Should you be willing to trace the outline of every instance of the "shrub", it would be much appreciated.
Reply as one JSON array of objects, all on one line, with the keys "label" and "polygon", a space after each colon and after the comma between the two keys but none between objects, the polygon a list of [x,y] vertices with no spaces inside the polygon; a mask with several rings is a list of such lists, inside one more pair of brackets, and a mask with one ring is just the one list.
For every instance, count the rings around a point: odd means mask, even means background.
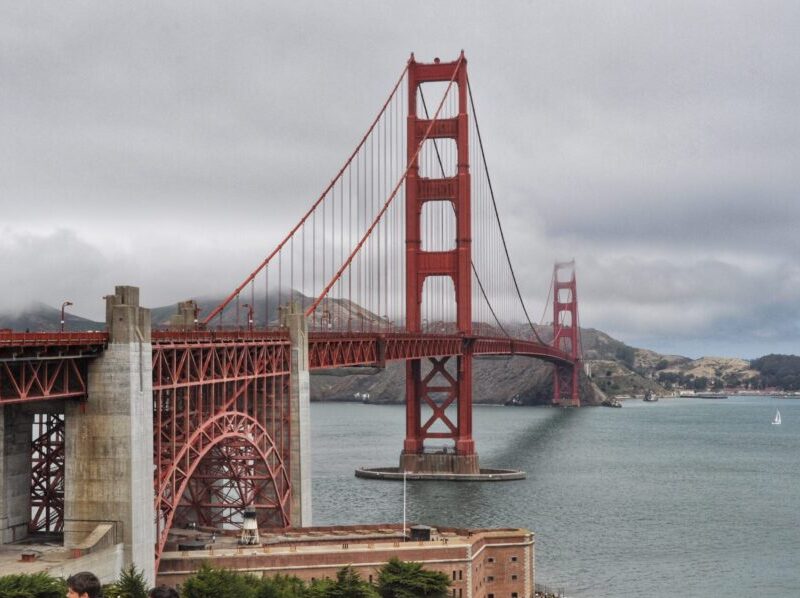
[{"label": "shrub", "polygon": [[240,574],[234,571],[214,568],[204,564],[196,574],[187,579],[182,588],[181,592],[182,598],[257,598],[260,582],[256,577],[248,574]]},{"label": "shrub", "polygon": [[378,592],[382,598],[446,598],[448,589],[451,583],[448,576],[440,572],[429,571],[422,568],[421,564],[412,562],[404,562],[394,558],[381,568],[378,581]]},{"label": "shrub", "polygon": [[104,589],[103,594],[106,598],[147,598],[147,583],[142,572],[137,570],[135,565],[131,564],[128,568],[122,570],[117,581],[111,584]]},{"label": "shrub", "polygon": [[67,589],[65,581],[43,573],[7,575],[0,577],[0,598],[64,598]]}]

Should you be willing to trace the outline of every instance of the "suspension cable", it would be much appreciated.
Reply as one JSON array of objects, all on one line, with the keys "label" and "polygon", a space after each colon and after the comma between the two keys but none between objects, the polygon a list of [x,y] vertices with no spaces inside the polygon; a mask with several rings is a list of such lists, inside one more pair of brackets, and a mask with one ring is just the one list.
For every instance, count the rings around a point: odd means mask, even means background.
[{"label": "suspension cable", "polygon": [[[423,142],[428,139],[438,119],[448,93],[453,85],[455,78],[463,60],[463,54],[456,63],[452,77],[449,81],[445,94],[425,132],[414,154],[411,158],[388,198],[367,229],[347,259],[341,266],[322,291],[320,295],[305,312],[307,316],[312,313],[327,295],[333,286],[339,279],[344,271],[349,267],[353,260],[367,240],[374,229],[378,224],[405,182],[412,165],[421,153]],[[365,213],[365,223],[369,221]]]},{"label": "suspension cable", "polygon": [[[498,326],[509,339],[510,335],[505,329],[497,316],[485,290],[479,274],[471,257],[470,256],[472,270],[475,275],[480,291],[486,302],[488,307]],[[434,138],[433,143],[440,169],[443,178],[446,176],[438,146]],[[429,119],[429,113],[422,89],[422,86],[418,86],[419,92],[426,118]],[[456,213],[455,206],[451,203],[451,207],[454,213]]]},{"label": "suspension cable", "polygon": [[203,323],[206,324],[218,314],[222,312],[225,308],[257,274],[267,266],[275,255],[279,253],[284,246],[305,223],[325,198],[362,148],[398,90],[409,68],[407,63],[400,76],[392,89],[388,98],[367,130],[360,142],[339,171],[312,206],[279,244],[262,262],[231,294],[206,317]]},{"label": "suspension cable", "polygon": [[479,146],[494,211],[498,225],[503,247],[514,285],[521,305],[527,321],[534,335],[540,343],[545,344],[534,327],[529,316],[523,299],[519,287],[510,258],[505,238],[496,203],[483,145],[476,111],[468,75],[467,77],[467,85],[471,108],[475,121],[476,131],[478,136]]}]

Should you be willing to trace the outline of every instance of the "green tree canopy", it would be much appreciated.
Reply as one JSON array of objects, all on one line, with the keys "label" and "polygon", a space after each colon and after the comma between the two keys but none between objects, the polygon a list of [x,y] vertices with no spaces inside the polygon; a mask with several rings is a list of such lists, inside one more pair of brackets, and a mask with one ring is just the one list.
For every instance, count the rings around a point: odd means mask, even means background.
[{"label": "green tree canopy", "polygon": [[262,579],[259,586],[257,594],[257,598],[302,598],[308,596],[308,589],[304,581],[295,576],[290,576],[278,574],[274,576]]},{"label": "green tree canopy", "polygon": [[122,570],[117,581],[104,588],[103,595],[107,598],[147,598],[147,583],[142,572],[136,569],[135,565],[131,564],[129,567]]},{"label": "green tree canopy", "polygon": [[418,563],[401,561],[394,558],[381,568],[378,580],[378,592],[382,598],[446,598],[450,582],[449,577],[441,572],[427,571]]},{"label": "green tree canopy", "polygon": [[241,574],[231,570],[214,568],[204,564],[196,574],[186,580],[181,591],[182,598],[256,598],[261,585],[260,580],[251,575]]},{"label": "green tree canopy", "polygon": [[328,589],[326,593],[326,598],[378,598],[378,594],[373,586],[361,578],[357,571],[350,566],[346,566],[337,572],[336,580]]},{"label": "green tree canopy", "polygon": [[5,598],[63,598],[66,593],[66,583],[61,579],[53,577],[45,572],[30,574],[16,574],[0,576],[0,597]]}]

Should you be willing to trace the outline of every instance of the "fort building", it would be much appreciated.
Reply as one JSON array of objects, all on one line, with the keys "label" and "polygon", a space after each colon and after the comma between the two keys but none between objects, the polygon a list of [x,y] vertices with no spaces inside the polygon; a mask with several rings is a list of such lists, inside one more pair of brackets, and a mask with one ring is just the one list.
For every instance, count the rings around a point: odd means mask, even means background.
[{"label": "fort building", "polygon": [[535,537],[530,530],[513,528],[481,529],[436,528],[418,525],[409,527],[405,534],[400,524],[296,528],[278,533],[261,532],[261,546],[241,545],[237,534],[221,535],[203,531],[173,529],[170,542],[163,553],[157,577],[158,583],[174,586],[182,583],[204,564],[267,577],[279,574],[293,575],[306,581],[328,578],[334,579],[338,570],[350,564],[366,581],[376,582],[381,567],[392,558],[420,563],[425,569],[445,573],[451,581],[450,591],[453,598],[528,598],[534,595],[535,577]]}]

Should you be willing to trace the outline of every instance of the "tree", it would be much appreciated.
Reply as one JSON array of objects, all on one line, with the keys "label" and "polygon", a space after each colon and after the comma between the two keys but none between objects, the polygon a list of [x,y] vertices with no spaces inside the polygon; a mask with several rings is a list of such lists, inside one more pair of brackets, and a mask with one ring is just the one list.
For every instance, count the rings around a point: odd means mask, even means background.
[{"label": "tree", "polygon": [[186,580],[181,591],[182,598],[257,598],[260,582],[257,578],[251,575],[240,574],[230,570],[214,568],[204,564],[195,574]]},{"label": "tree", "polygon": [[66,584],[64,580],[53,577],[45,572],[30,574],[14,574],[0,577],[0,597],[19,598],[63,598],[66,593]]},{"label": "tree", "polygon": [[337,578],[328,591],[326,598],[377,598],[377,592],[371,584],[362,580],[358,572],[348,565],[337,572]]},{"label": "tree", "polygon": [[378,592],[382,598],[446,598],[450,582],[449,577],[441,572],[427,571],[418,563],[401,561],[397,558],[393,558],[381,568],[378,580]]},{"label": "tree", "polygon": [[104,589],[104,595],[108,598],[147,598],[147,583],[144,577],[143,572],[136,569],[135,565],[131,564],[129,567],[122,570],[117,581],[111,584]]},{"label": "tree", "polygon": [[309,591],[304,581],[295,576],[290,576],[278,574],[274,576],[262,579],[257,592],[257,598],[302,598],[307,596]]}]

